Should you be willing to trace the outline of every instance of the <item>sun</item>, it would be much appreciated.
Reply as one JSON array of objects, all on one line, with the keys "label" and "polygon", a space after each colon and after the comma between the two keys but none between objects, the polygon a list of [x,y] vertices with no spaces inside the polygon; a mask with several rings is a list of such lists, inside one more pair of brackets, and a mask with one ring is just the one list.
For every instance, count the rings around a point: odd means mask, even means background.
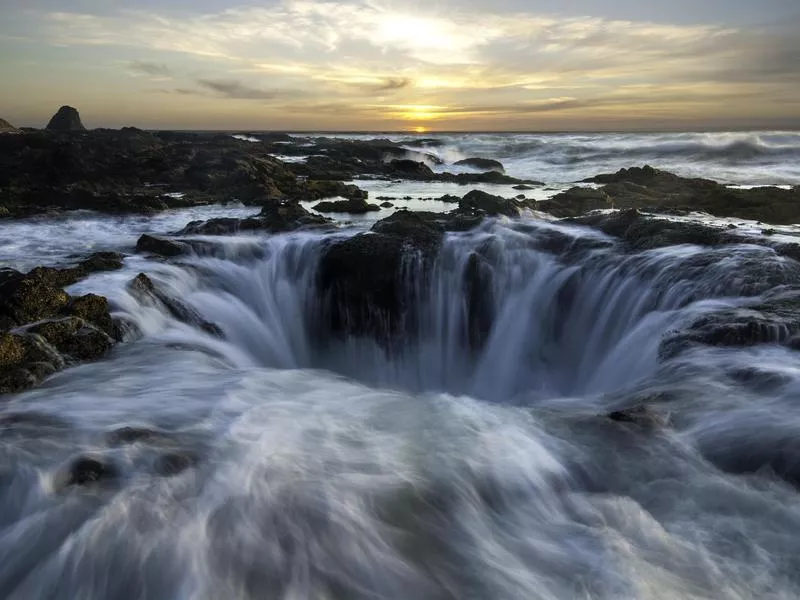
[{"label": "sun", "polygon": [[425,133],[429,131],[427,127],[421,126],[416,126],[412,128],[413,132],[421,134]]}]

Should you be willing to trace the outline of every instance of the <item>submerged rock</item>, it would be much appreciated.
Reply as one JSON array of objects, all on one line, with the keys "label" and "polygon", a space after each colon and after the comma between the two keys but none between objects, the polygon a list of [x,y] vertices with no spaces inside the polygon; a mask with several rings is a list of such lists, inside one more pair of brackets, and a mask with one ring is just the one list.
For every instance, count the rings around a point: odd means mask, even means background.
[{"label": "submerged rock", "polygon": [[633,406],[608,413],[607,418],[615,422],[634,425],[651,428],[661,428],[669,425],[669,416],[662,413],[647,404],[638,404]]},{"label": "submerged rock", "polygon": [[62,106],[51,119],[46,127],[47,131],[62,132],[84,132],[86,130],[82,123],[77,109],[69,106]]},{"label": "submerged rock", "polygon": [[180,300],[171,296],[162,290],[144,273],[139,273],[128,285],[128,290],[140,301],[156,302],[162,306],[177,320],[202,330],[216,337],[224,337],[222,330],[215,324],[206,320],[194,309]]},{"label": "submerged rock", "polygon": [[663,360],[667,360],[698,346],[727,347],[745,347],[768,343],[775,343],[792,347],[794,336],[800,334],[800,286],[787,288],[779,288],[764,295],[762,299],[749,306],[722,309],[698,318],[682,330],[668,332],[659,348],[659,357]]},{"label": "submerged rock", "polygon": [[119,470],[111,461],[104,457],[81,456],[75,459],[65,467],[63,471],[56,476],[56,488],[64,488],[74,486],[87,486],[103,484],[110,482],[118,478],[120,474]]}]

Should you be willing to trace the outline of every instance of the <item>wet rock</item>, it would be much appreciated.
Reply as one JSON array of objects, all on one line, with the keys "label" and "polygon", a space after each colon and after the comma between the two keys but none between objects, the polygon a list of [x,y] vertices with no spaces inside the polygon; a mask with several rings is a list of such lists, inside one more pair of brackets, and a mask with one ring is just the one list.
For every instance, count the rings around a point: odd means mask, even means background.
[{"label": "wet rock", "polygon": [[28,332],[41,336],[69,360],[77,362],[97,359],[107,353],[113,345],[113,340],[108,334],[89,324],[82,319],[75,317],[68,317],[61,319],[46,321],[27,328]]},{"label": "wet rock", "polygon": [[391,160],[386,166],[386,171],[394,176],[398,176],[409,179],[431,180],[436,178],[434,172],[424,163],[406,159]]},{"label": "wet rock", "polygon": [[157,458],[154,465],[154,469],[157,474],[166,477],[174,476],[196,466],[199,462],[199,457],[194,453],[187,451],[181,452],[173,452],[162,455]]},{"label": "wet rock", "polygon": [[140,427],[122,427],[106,434],[105,438],[106,442],[110,447],[114,447],[142,442],[149,442],[164,437],[161,433],[151,429]]},{"label": "wet rock", "polygon": [[598,175],[586,181],[607,184],[602,188],[617,208],[637,208],[662,211],[669,208],[683,207],[721,217],[734,217],[776,224],[790,224],[800,222],[800,192],[797,188],[788,190],[774,187],[763,187],[743,190],[731,188],[710,180],[685,178],[663,171],[647,166],[623,169],[613,174]]},{"label": "wet rock", "polygon": [[394,206],[394,204],[390,202],[387,201],[380,204],[380,207],[385,208],[393,208]]},{"label": "wet rock", "polygon": [[257,231],[276,233],[305,229],[313,229],[331,226],[332,221],[325,217],[310,212],[300,205],[295,203],[275,203],[264,206],[258,216],[244,219],[226,218],[213,219],[206,221],[195,221],[188,224],[178,235],[186,235],[197,234],[206,235],[228,235],[240,232]]},{"label": "wet rock", "polygon": [[667,333],[659,348],[659,357],[663,360],[668,360],[698,346],[727,347],[744,347],[772,343],[791,346],[793,337],[800,334],[800,288],[794,287],[774,290],[765,294],[762,300],[751,306],[723,309],[703,316],[697,319],[684,329]]},{"label": "wet rock", "polygon": [[297,199],[304,200],[314,200],[326,198],[341,197],[354,201],[363,201],[368,197],[368,193],[355,185],[349,184],[345,184],[340,181],[332,181],[315,180],[308,181],[301,187],[301,191]]},{"label": "wet rock", "polygon": [[456,161],[455,165],[471,167],[485,171],[496,171],[502,173],[506,172],[502,163],[496,160],[476,157]]},{"label": "wet rock", "polygon": [[55,287],[65,287],[73,284],[93,273],[98,272],[117,270],[122,268],[124,256],[115,252],[99,252],[91,255],[73,267],[62,268],[44,267],[36,267],[27,274],[27,278],[35,278],[48,285]]},{"label": "wet rock", "polygon": [[75,108],[68,106],[62,106],[51,119],[46,127],[47,131],[60,132],[83,132],[86,130],[82,123],[78,112]]},{"label": "wet rock", "polygon": [[99,457],[82,456],[73,460],[70,464],[66,466],[65,470],[56,477],[58,487],[83,486],[88,486],[99,485],[110,482],[118,478],[120,473],[117,467],[108,459]]},{"label": "wet rock", "polygon": [[352,200],[324,201],[319,203],[314,206],[314,210],[321,212],[335,212],[357,214],[363,214],[368,212],[380,210],[380,207],[374,204],[370,204],[361,198],[360,200]]},{"label": "wet rock", "polygon": [[525,184],[516,184],[518,185],[514,185],[512,189],[521,191],[525,191],[535,189],[533,186]]},{"label": "wet rock", "polygon": [[573,219],[569,222],[590,226],[623,240],[634,250],[645,250],[681,244],[691,244],[705,246],[715,246],[728,243],[741,243],[746,240],[734,236],[722,228],[692,222],[661,219],[640,213],[637,209],[629,209],[609,214],[589,215]]},{"label": "wet rock", "polygon": [[31,277],[10,269],[0,270],[0,330],[28,323],[52,316],[61,312],[68,304],[70,299],[68,294],[51,283],[35,276]]},{"label": "wet rock", "polygon": [[488,260],[477,253],[472,253],[467,261],[463,278],[464,286],[463,292],[466,304],[467,324],[467,337],[466,342],[473,351],[480,351],[486,344],[493,324],[494,316],[493,270]]},{"label": "wet rock", "polygon": [[461,197],[453,195],[447,194],[440,197],[436,198],[437,201],[448,203],[458,203],[461,201]]},{"label": "wet rock", "polygon": [[547,200],[537,202],[537,208],[559,218],[578,216],[590,211],[613,208],[610,197],[604,191],[585,187],[574,187]]},{"label": "wet rock", "polygon": [[156,302],[162,306],[177,320],[202,330],[216,337],[224,337],[222,330],[215,324],[206,320],[194,309],[188,305],[164,292],[144,273],[139,273],[128,285],[129,291],[141,301]]},{"label": "wet rock", "polygon": [[138,239],[136,246],[136,251],[140,253],[146,253],[158,255],[165,257],[173,257],[183,255],[190,251],[190,247],[185,243],[145,234]]},{"label": "wet rock", "polygon": [[519,217],[521,205],[517,200],[508,199],[493,195],[479,190],[473,190],[464,196],[459,202],[458,211],[464,214],[479,214],[489,216],[496,216],[500,215],[512,217]]},{"label": "wet rock", "polygon": [[[444,228],[434,221],[411,211],[397,211],[391,216],[375,224],[372,231],[332,244],[321,257],[318,273],[318,286],[323,299],[317,327],[323,337],[330,335],[338,337],[352,335],[373,337],[384,343],[388,343],[399,334],[409,334],[413,329],[415,305],[408,296],[407,275],[406,269],[413,264],[421,270],[420,277],[428,270],[443,238]],[[423,260],[406,261],[410,255],[420,256]]]},{"label": "wet rock", "polygon": [[114,326],[110,311],[108,300],[104,297],[93,294],[87,294],[80,297],[72,298],[69,304],[63,311],[65,314],[78,317],[95,326],[111,337],[114,333]]},{"label": "wet rock", "polygon": [[633,406],[608,413],[606,418],[619,423],[635,425],[650,428],[662,428],[669,425],[669,416],[656,410],[652,407],[646,404],[638,404]]}]

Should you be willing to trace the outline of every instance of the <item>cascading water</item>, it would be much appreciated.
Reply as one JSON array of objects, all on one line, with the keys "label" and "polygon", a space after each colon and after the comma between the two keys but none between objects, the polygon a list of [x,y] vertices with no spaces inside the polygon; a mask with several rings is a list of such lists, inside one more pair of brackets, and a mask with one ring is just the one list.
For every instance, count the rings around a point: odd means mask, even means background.
[{"label": "cascading water", "polygon": [[[774,439],[789,453],[800,423],[789,410],[800,386],[800,372],[784,348],[695,349],[666,360],[658,354],[664,336],[712,310],[755,302],[754,297],[795,277],[796,264],[756,245],[708,249],[684,246],[630,254],[597,232],[524,220],[514,225],[489,222],[476,231],[449,234],[427,275],[412,260],[403,275],[407,300],[417,312],[398,344],[388,348],[376,339],[320,336],[318,270],[321,256],[337,236],[307,233],[219,240],[213,253],[168,264],[136,259],[121,272],[97,276],[76,287],[105,293],[140,338],[117,347],[110,359],[61,372],[37,389],[15,397],[0,418],[3,439],[0,502],[0,598],[432,598],[796,598],[800,593],[796,533],[800,519],[795,490],[775,477],[726,475],[716,467],[757,440],[763,453]],[[126,291],[124,283],[143,269],[167,295],[179,298],[223,331],[222,338],[180,321],[158,304]],[[673,429],[628,428],[598,416],[646,397],[659,396],[672,413]],[[65,462],[84,453],[113,463],[117,477],[88,489],[64,488],[60,480]],[[744,383],[730,374],[746,368],[771,375]]]}]

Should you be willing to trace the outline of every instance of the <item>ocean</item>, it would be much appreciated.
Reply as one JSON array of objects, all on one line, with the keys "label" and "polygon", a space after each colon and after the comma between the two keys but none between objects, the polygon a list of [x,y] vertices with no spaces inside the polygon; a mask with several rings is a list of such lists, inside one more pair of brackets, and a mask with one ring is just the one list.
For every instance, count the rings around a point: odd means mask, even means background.
[{"label": "ocean", "polygon": [[[81,213],[1,222],[0,265],[25,270],[41,264],[69,264],[90,251],[113,250],[128,253],[122,270],[92,275],[67,291],[108,296],[115,314],[140,331],[101,361],[68,368],[0,406],[0,597],[12,599],[418,599],[783,599],[800,598],[800,506],[793,483],[800,474],[800,361],[795,350],[776,344],[741,347],[697,346],[676,355],[664,355],[662,341],[691,323],[724,310],[745,311],[800,278],[800,264],[756,243],[717,247],[682,245],[635,252],[596,230],[533,214],[518,220],[490,219],[472,231],[448,233],[430,274],[422,274],[411,260],[402,284],[419,317],[409,328],[407,345],[389,350],[373,339],[355,337],[319,343],[313,326],[321,300],[316,275],[321,257],[332,242],[356,235],[393,208],[362,218],[344,216],[339,231],[203,237],[208,250],[172,261],[132,253],[140,233],[169,234],[193,220],[256,213],[232,200],[230,205],[168,211],[152,217]],[[436,170],[473,155],[500,160],[508,174],[546,183],[525,194],[544,198],[593,175],[642,164],[734,185],[800,185],[800,132],[685,134],[431,135],[390,137],[404,142],[412,158],[424,153]],[[386,195],[398,207],[448,211],[453,206],[426,199],[476,188],[511,196],[521,193],[506,187],[358,180],[372,197]],[[478,252],[491,270],[485,345],[477,351],[465,341],[469,311],[465,298],[471,261]],[[179,320],[162,306],[132,295],[126,284],[141,272],[222,330],[222,338]],[[66,464],[81,454],[113,462],[120,475],[109,485],[65,490],[59,484]],[[618,423],[603,416],[640,403],[657,407],[659,424]],[[743,234],[760,237],[762,224],[690,214],[671,218],[738,226]],[[187,456],[192,467],[166,478],[157,472],[165,454]],[[541,250],[555,234],[588,251],[556,253]],[[775,238],[796,242],[800,227],[776,227]],[[120,443],[120,428],[141,428],[151,433]]]}]

